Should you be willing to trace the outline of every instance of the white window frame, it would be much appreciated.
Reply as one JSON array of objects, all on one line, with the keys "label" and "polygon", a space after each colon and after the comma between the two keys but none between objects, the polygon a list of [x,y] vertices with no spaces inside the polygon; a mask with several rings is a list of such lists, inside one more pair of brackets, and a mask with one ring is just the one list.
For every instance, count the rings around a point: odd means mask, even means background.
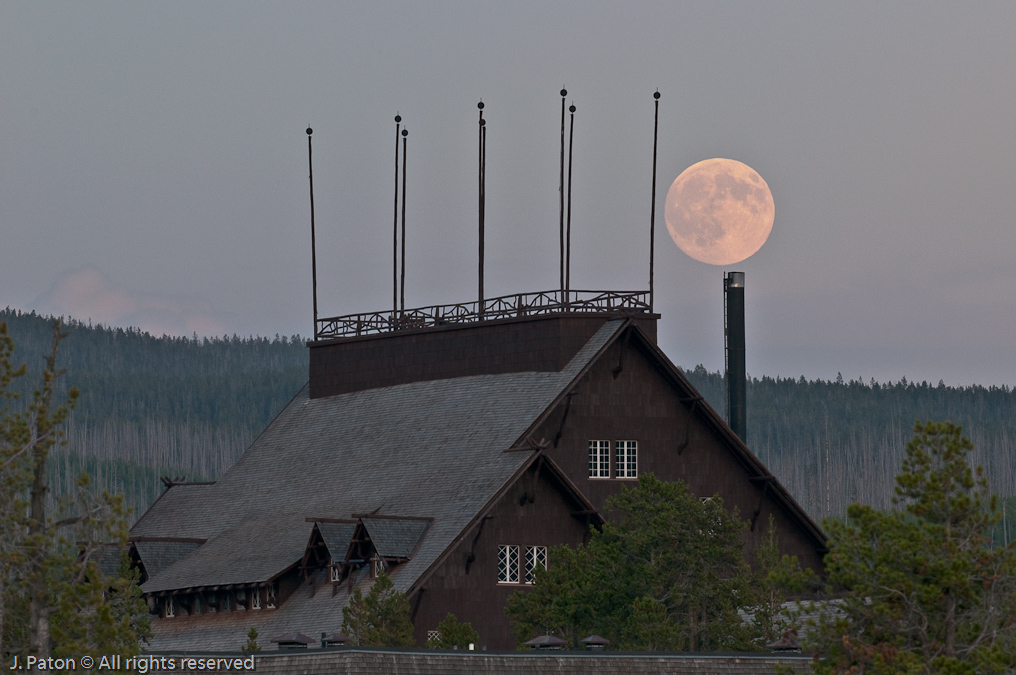
[{"label": "white window frame", "polygon": [[251,589],[250,609],[255,610],[262,610],[262,589],[259,587],[255,587]]},{"label": "white window frame", "polygon": [[637,464],[637,441],[631,440],[620,440],[615,442],[616,472],[616,477],[632,479],[638,477]]},{"label": "white window frame", "polygon": [[167,595],[165,605],[165,618],[171,618],[175,617],[174,595]]},{"label": "white window frame", "polygon": [[385,561],[379,557],[375,557],[372,561],[372,578],[378,578],[382,572],[384,572],[387,568]]},{"label": "white window frame", "polygon": [[427,637],[427,643],[431,643],[440,640],[441,634],[439,630],[429,630]]},{"label": "white window frame", "polygon": [[518,584],[520,577],[519,545],[500,545],[498,555],[498,584]]},{"label": "white window frame", "polygon": [[548,550],[546,546],[526,546],[525,573],[525,584],[533,584],[535,580],[535,568],[538,566],[546,570],[548,566]]},{"label": "white window frame", "polygon": [[606,440],[590,440],[588,445],[589,449],[589,478],[603,479],[610,478],[610,442]]},{"label": "white window frame", "polygon": [[341,581],[341,567],[333,562],[333,563],[329,565],[330,575],[330,582],[336,583]]}]

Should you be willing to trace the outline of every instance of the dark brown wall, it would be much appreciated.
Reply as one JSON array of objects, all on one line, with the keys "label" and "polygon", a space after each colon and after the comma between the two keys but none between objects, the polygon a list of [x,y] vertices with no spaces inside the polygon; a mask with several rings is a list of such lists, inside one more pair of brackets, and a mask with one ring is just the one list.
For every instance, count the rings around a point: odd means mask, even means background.
[{"label": "dark brown wall", "polygon": [[[571,517],[571,512],[582,508],[563,494],[555,481],[549,479],[545,468],[537,479],[534,502],[519,503],[526,490],[533,492],[534,467],[508,490],[491,511],[474,548],[475,560],[466,574],[465,563],[477,530],[473,529],[427,581],[414,621],[417,644],[425,644],[428,631],[436,628],[449,612],[454,613],[460,621],[469,621],[480,636],[479,649],[514,649],[516,645],[512,638],[510,624],[503,611],[509,595],[529,586],[498,584],[498,546],[503,545],[520,545],[520,560],[524,566],[524,547],[528,545],[553,546],[563,544],[575,546],[583,542],[588,532],[584,522]],[[551,556],[548,567],[555,563]]]},{"label": "dark brown wall", "polygon": [[[310,397],[315,398],[398,384],[471,375],[534,371],[544,372],[561,370],[604,322],[621,315],[599,314],[571,314],[512,319],[476,324],[458,325],[310,343]],[[656,314],[637,322],[656,341]]]},{"label": "dark brown wall", "polygon": [[[611,440],[613,461],[613,441],[635,439],[638,443],[638,473],[653,473],[662,480],[684,480],[696,495],[703,497],[719,494],[727,507],[736,507],[743,518],[750,518],[759,502],[763,486],[749,482],[749,472],[722,439],[681,401],[682,396],[646,356],[636,342],[627,343],[622,337],[610,348],[576,386],[558,447],[548,449],[548,454],[596,507],[602,511],[607,497],[619,491],[622,485],[637,486],[635,479],[591,479],[588,470],[588,440]],[[782,552],[797,556],[803,564],[816,570],[823,569],[816,544],[777,502],[767,495],[763,500],[755,531],[745,534],[749,552],[765,534],[770,513],[774,518]],[[564,407],[563,403],[532,436],[552,440],[560,427]],[[620,349],[625,349],[623,369],[615,379],[612,371],[618,366]],[[686,438],[690,432],[688,447],[678,455],[678,447]]]}]

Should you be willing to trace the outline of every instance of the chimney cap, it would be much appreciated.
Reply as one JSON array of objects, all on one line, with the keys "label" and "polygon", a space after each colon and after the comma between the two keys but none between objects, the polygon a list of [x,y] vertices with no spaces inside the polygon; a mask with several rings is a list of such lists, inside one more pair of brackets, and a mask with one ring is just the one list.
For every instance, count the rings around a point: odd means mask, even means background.
[{"label": "chimney cap", "polygon": [[276,642],[280,645],[310,645],[310,643],[314,641],[314,637],[309,637],[302,633],[286,633],[273,638],[272,636],[271,641]]},{"label": "chimney cap", "polygon": [[727,275],[727,283],[728,287],[743,288],[745,284],[745,272],[729,272]]},{"label": "chimney cap", "polygon": [[524,643],[524,645],[535,649],[560,649],[567,644],[564,640],[552,635],[540,635]]},{"label": "chimney cap", "polygon": [[766,645],[766,648],[770,649],[773,653],[788,652],[796,652],[798,653],[802,651],[800,642],[797,638],[797,629],[792,629],[783,633],[779,639]]},{"label": "chimney cap", "polygon": [[607,639],[595,634],[580,640],[581,643],[591,645],[605,645],[611,642]]},{"label": "chimney cap", "polygon": [[328,635],[322,631],[322,642],[326,645],[341,645],[347,642],[350,639],[345,635],[341,633],[335,633]]}]

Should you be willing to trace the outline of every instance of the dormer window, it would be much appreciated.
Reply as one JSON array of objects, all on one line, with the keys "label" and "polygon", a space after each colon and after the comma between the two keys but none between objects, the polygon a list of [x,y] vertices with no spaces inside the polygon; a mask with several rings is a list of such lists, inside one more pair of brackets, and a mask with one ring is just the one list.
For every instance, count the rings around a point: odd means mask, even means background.
[{"label": "dormer window", "polygon": [[386,565],[384,560],[380,558],[374,558],[372,562],[373,562],[372,576],[375,578],[379,577],[381,573],[386,570]]},{"label": "dormer window", "polygon": [[251,610],[260,610],[262,607],[262,592],[260,588],[253,588],[251,594]]},{"label": "dormer window", "polygon": [[333,561],[329,567],[330,573],[330,578],[331,582],[336,583],[341,581],[341,567]]},{"label": "dormer window", "polygon": [[266,607],[269,609],[276,609],[276,589],[275,584],[272,584],[267,587]]},{"label": "dormer window", "polygon": [[167,595],[165,603],[165,618],[172,618],[175,616],[174,595]]}]

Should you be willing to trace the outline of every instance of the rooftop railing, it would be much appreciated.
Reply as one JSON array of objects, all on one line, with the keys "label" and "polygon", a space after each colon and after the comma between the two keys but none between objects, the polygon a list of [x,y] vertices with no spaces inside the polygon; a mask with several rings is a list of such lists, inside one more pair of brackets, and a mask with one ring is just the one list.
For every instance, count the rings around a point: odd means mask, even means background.
[{"label": "rooftop railing", "polygon": [[510,318],[563,313],[650,313],[649,291],[614,291],[554,290],[541,292],[510,295],[473,302],[431,306],[401,311],[374,312],[318,319],[314,334],[317,340],[349,337]]}]

